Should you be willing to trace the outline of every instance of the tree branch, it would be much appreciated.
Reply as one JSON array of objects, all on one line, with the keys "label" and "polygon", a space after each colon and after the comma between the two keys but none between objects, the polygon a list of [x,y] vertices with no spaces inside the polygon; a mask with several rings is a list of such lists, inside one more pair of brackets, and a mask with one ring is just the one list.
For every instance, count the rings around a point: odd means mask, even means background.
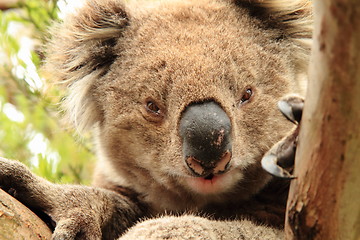
[{"label": "tree branch", "polygon": [[291,183],[287,210],[286,225],[286,233],[287,239],[355,239],[360,239],[360,186],[360,89],[360,0],[319,0],[314,2],[315,28],[313,49],[310,67],[310,78],[299,139],[300,144],[297,151],[294,175],[298,178]]},{"label": "tree branch", "polygon": [[2,190],[0,188],[0,239],[16,239],[39,240],[44,240],[51,239],[51,235],[52,233],[45,223],[30,210],[15,199]]}]

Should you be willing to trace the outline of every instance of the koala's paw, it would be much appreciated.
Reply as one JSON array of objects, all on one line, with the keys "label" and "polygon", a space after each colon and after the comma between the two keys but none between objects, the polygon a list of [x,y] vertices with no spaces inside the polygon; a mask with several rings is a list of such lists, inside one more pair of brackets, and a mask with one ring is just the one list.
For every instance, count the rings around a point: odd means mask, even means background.
[{"label": "koala's paw", "polygon": [[1,188],[29,207],[39,208],[43,208],[46,200],[46,194],[43,190],[47,189],[51,184],[45,180],[40,178],[36,176],[23,164],[17,161],[0,158],[0,188]]},{"label": "koala's paw", "polygon": [[2,158],[0,156],[0,184],[1,188],[5,190],[9,190],[12,187],[23,185],[24,179],[28,180],[32,178],[30,171],[29,171],[25,165],[19,162]]},{"label": "koala's paw", "polygon": [[92,210],[77,208],[71,208],[67,211],[63,211],[65,212],[59,216],[60,220],[57,222],[55,230],[52,237],[52,240],[74,240],[72,239],[81,240],[100,240],[102,237],[101,228],[99,223],[97,220],[98,214],[91,211]]},{"label": "koala's paw", "polygon": [[289,134],[283,138],[270,149],[264,156],[261,161],[262,167],[271,174],[278,177],[284,178],[293,179],[294,177],[290,172],[293,168],[297,143],[300,125],[304,103],[304,99],[297,95],[289,95],[281,100],[278,104],[279,109],[283,113],[286,118],[296,124]]},{"label": "koala's paw", "polygon": [[[63,187],[59,185],[53,184],[35,175],[23,164],[17,161],[9,160],[4,158],[0,158],[0,187],[32,210],[47,215],[46,220],[48,224],[56,225],[55,231],[53,237],[54,240],[79,239],[101,239],[101,230],[98,221],[93,220],[99,216],[92,212],[91,206],[86,209],[77,208],[83,204],[86,206],[92,205],[90,201],[86,196],[86,191],[80,186],[78,190],[74,187],[64,185]],[[90,189],[87,191],[94,193]]]},{"label": "koala's paw", "polygon": [[183,216],[179,217],[169,216],[159,218],[147,220],[139,223],[133,227],[129,229],[127,233],[117,240],[131,240],[135,239],[140,240],[159,240],[163,239],[176,240],[180,240],[197,239],[202,240],[217,239],[215,234],[211,226],[211,221],[207,219],[199,217],[191,216]]}]

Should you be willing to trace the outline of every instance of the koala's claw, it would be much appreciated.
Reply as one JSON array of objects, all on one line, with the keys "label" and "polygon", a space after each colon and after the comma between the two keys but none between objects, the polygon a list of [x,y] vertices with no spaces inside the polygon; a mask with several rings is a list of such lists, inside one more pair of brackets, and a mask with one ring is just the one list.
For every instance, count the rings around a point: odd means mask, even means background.
[{"label": "koala's claw", "polygon": [[271,174],[277,177],[285,178],[290,179],[296,178],[288,172],[293,169],[294,162],[296,149],[297,141],[299,130],[299,126],[298,124],[290,135],[285,137],[271,148],[264,156],[261,161],[262,168]]},{"label": "koala's claw", "polygon": [[301,117],[304,104],[304,99],[296,95],[290,95],[279,101],[278,106],[280,110],[286,118],[296,124],[296,127],[292,130],[288,136],[286,136],[273,146],[264,156],[261,161],[261,164],[264,170],[277,177],[289,179],[294,179],[295,177],[290,172],[293,168],[298,137],[300,126]]},{"label": "koala's claw", "polygon": [[286,118],[294,123],[300,123],[302,115],[302,111],[304,106],[304,100],[303,98],[296,95],[289,95],[282,100],[278,102],[278,107],[282,113],[283,113]]},{"label": "koala's claw", "polygon": [[262,166],[262,168],[271,174],[277,177],[290,179],[294,179],[295,177],[286,170],[278,165],[278,160],[276,156],[272,154],[271,154],[264,157],[263,158],[261,162]]},{"label": "koala's claw", "polygon": [[290,179],[296,178],[288,172],[292,170],[294,163],[297,141],[297,137],[299,129],[298,125],[295,130],[291,135],[287,136],[271,148],[269,152],[265,154],[261,162],[263,169],[275,176],[278,177]]}]

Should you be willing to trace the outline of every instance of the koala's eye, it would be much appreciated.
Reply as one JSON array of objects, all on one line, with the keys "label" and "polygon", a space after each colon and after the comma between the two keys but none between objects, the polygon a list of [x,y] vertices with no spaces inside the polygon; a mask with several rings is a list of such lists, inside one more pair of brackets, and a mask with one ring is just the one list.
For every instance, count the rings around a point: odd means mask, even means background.
[{"label": "koala's eye", "polygon": [[250,88],[248,88],[243,94],[240,100],[240,104],[243,104],[247,102],[251,97],[253,93],[252,89]]},{"label": "koala's eye", "polygon": [[161,123],[163,120],[164,119],[166,110],[165,110],[164,106],[158,104],[154,99],[150,98],[149,98],[145,100],[144,105],[141,112],[142,112],[143,117],[147,120],[151,122],[157,123]]},{"label": "koala's eye", "polygon": [[156,103],[150,100],[149,99],[146,103],[146,110],[152,113],[153,113],[160,115],[161,114],[161,110],[160,109]]}]

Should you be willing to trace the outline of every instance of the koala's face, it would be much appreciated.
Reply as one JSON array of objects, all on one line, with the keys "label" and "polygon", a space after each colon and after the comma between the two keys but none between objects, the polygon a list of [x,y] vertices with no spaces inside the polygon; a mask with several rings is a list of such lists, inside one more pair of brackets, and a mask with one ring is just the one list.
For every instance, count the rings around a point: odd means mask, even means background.
[{"label": "koala's face", "polygon": [[[288,1],[286,7],[282,1],[262,0],[237,0],[159,1],[148,1],[151,7],[139,5],[125,7],[121,0],[89,0],[79,12],[66,18],[54,31],[54,39],[48,48],[47,69],[57,81],[63,81],[70,91],[63,104],[69,118],[79,130],[93,128],[99,160],[95,175],[95,184],[110,188],[116,184],[134,189],[152,203],[159,202],[158,209],[185,209],[192,203],[194,208],[217,199],[244,199],[255,193],[265,185],[269,177],[260,167],[260,160],[263,154],[293,126],[277,110],[277,101],[287,93],[299,92],[299,75],[305,70],[308,47],[301,40],[311,37],[306,18],[309,14],[306,9],[307,0]],[[178,201],[185,197],[188,201]],[[162,201],[158,201],[160,193]]]},{"label": "koala's face", "polygon": [[265,30],[259,27],[259,20],[251,19],[242,9],[232,9],[225,5],[194,6],[190,7],[185,4],[174,9],[164,8],[134,19],[123,36],[119,39],[115,48],[120,54],[105,76],[98,79],[94,88],[94,97],[103,115],[98,132],[100,151],[103,159],[111,163],[112,171],[131,179],[136,188],[146,188],[152,185],[161,185],[174,192],[206,196],[232,192],[237,192],[245,198],[259,190],[270,178],[261,168],[259,162],[263,154],[287,132],[291,126],[277,109],[277,101],[287,93],[296,91],[286,40],[276,40],[274,30]]}]

